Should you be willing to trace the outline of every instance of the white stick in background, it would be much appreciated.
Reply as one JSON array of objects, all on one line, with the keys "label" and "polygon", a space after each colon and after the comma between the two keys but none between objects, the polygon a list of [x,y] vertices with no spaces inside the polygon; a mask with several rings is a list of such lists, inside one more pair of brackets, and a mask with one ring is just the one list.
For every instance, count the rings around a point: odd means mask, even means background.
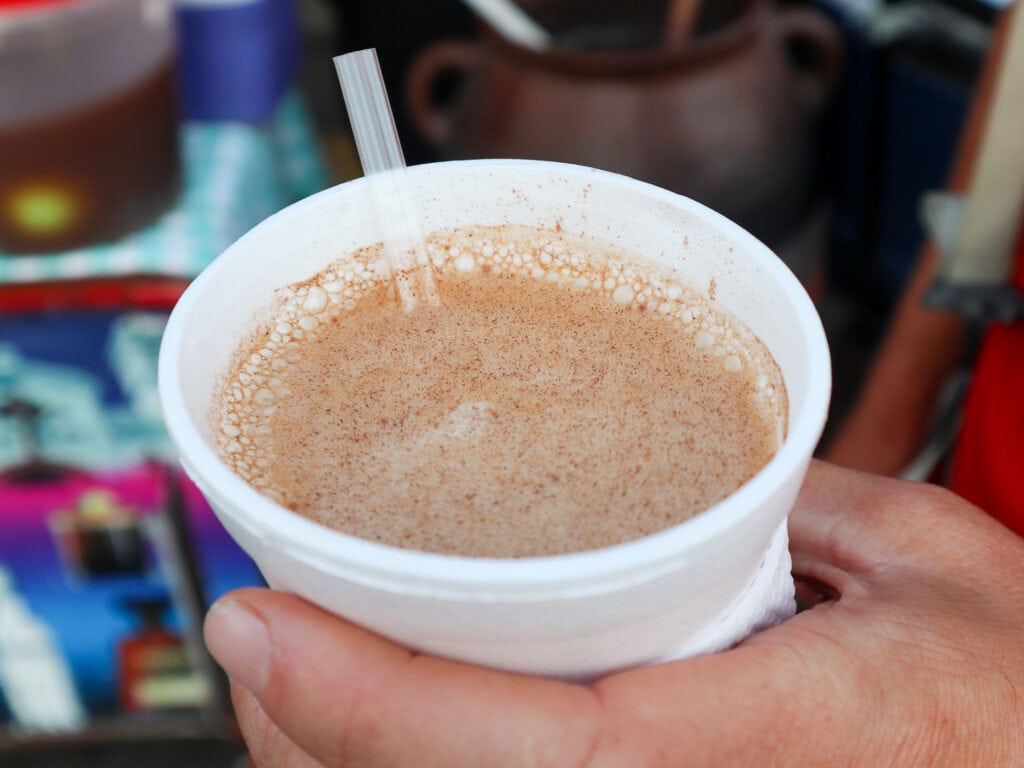
[{"label": "white stick in background", "polygon": [[464,0],[465,4],[506,39],[526,49],[538,51],[550,48],[552,44],[552,36],[540,26],[518,5],[510,0]]},{"label": "white stick in background", "polygon": [[409,313],[424,303],[437,306],[439,302],[427,249],[406,175],[406,165],[375,49],[365,49],[335,57],[334,61],[344,97],[364,175],[370,190],[376,217],[382,233],[385,252],[403,309]]},{"label": "white stick in background", "polygon": [[946,267],[946,276],[951,282],[980,285],[1003,284],[1010,275],[1015,247],[1024,211],[1024,11],[1024,7],[1005,12],[1015,14],[1008,32],[974,170],[966,194],[966,204],[958,241],[950,262]]}]

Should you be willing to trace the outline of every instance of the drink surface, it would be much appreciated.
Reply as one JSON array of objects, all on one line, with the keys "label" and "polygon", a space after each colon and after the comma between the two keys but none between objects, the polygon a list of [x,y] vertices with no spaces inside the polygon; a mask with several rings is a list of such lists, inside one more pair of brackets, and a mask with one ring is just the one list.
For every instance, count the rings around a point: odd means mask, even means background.
[{"label": "drink surface", "polygon": [[210,414],[221,458],[252,486],[311,520],[356,536],[404,548],[481,557],[541,556],[605,547],[651,534],[690,518],[731,493],[767,463],[784,436],[787,403],[781,376],[769,353],[750,331],[672,273],[596,241],[556,231],[504,226],[451,230],[428,237],[441,305],[404,313],[394,296],[378,248],[350,254],[309,281],[283,290],[273,318],[242,343]]}]

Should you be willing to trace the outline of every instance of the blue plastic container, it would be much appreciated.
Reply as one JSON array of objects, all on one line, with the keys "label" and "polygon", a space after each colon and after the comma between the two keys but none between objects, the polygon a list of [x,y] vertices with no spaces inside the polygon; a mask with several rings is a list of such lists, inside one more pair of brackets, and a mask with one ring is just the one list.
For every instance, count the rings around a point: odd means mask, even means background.
[{"label": "blue plastic container", "polygon": [[182,114],[189,120],[262,122],[269,119],[295,78],[300,58],[300,34],[295,0],[178,0]]}]

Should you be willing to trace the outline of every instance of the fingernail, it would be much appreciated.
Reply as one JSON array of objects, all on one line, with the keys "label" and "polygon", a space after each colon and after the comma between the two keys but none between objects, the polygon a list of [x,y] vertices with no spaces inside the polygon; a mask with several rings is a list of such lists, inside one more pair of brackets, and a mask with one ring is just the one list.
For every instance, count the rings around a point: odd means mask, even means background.
[{"label": "fingernail", "polygon": [[264,621],[254,612],[235,600],[229,598],[216,602],[207,615],[204,625],[204,636],[208,651],[231,678],[256,694],[262,690],[268,673],[271,648],[269,633]]}]

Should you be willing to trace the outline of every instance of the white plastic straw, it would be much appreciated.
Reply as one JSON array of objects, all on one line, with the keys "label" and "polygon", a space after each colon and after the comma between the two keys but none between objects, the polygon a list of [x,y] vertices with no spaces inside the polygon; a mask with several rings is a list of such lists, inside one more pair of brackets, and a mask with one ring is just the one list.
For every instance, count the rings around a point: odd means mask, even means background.
[{"label": "white plastic straw", "polygon": [[407,311],[412,311],[423,302],[434,305],[439,304],[426,246],[406,176],[406,165],[375,49],[366,49],[333,57],[350,120],[358,153],[371,194],[375,213],[383,236],[383,243],[402,306]]}]

